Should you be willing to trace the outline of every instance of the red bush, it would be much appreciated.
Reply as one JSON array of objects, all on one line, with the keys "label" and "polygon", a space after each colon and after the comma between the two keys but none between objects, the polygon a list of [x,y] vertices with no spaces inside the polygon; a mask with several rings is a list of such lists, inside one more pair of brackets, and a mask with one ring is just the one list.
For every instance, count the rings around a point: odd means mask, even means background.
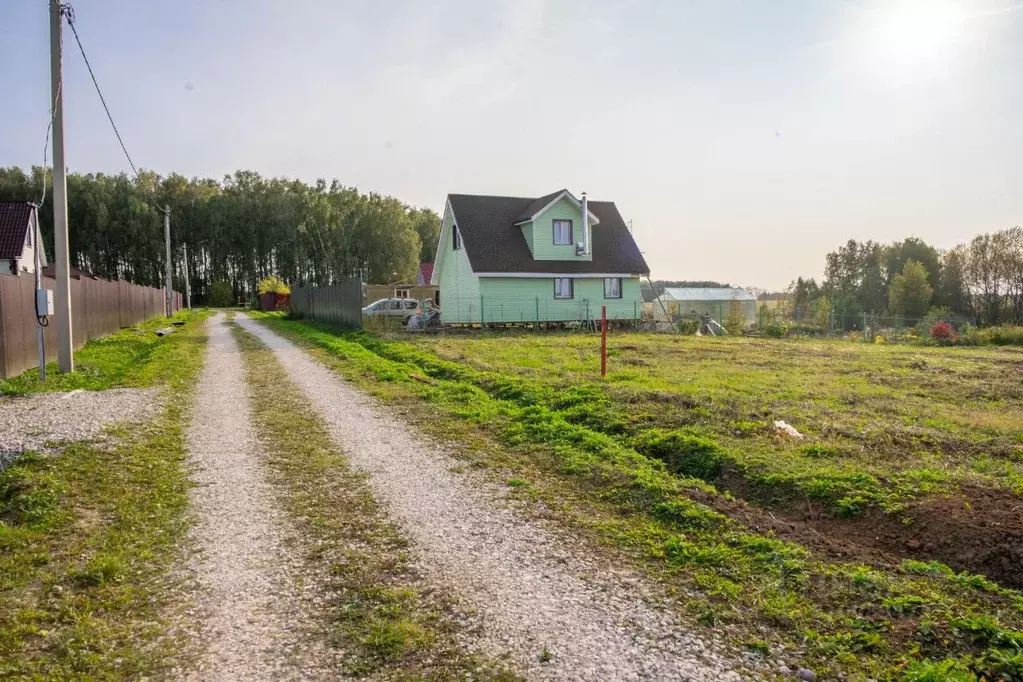
[{"label": "red bush", "polygon": [[941,344],[955,344],[958,340],[956,328],[951,323],[942,321],[934,324],[930,329],[930,335]]}]

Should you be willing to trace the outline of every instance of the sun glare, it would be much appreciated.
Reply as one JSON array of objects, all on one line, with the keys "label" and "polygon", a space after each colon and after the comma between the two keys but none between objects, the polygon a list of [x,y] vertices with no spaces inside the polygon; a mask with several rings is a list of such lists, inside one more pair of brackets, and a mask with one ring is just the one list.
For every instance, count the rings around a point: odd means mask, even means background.
[{"label": "sun glare", "polygon": [[874,80],[896,82],[903,85],[909,82],[923,82],[946,74],[955,68],[964,55],[971,33],[970,16],[962,4],[952,0],[883,0],[865,8],[851,28],[850,41],[854,48],[856,61],[871,74]]}]

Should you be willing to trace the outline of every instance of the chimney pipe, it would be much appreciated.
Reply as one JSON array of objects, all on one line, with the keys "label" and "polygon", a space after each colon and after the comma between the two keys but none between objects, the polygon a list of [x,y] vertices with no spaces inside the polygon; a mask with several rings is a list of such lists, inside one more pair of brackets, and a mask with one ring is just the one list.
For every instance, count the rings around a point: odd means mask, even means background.
[{"label": "chimney pipe", "polygon": [[586,255],[590,255],[590,230],[588,218],[588,205],[586,192],[584,191],[581,196],[581,206],[584,235],[583,233],[584,247],[584,251]]}]

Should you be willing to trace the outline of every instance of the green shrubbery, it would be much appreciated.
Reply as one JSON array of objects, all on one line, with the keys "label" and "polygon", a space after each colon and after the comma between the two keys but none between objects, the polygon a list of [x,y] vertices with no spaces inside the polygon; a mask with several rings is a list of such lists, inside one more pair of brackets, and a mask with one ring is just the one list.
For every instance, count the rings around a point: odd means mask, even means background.
[{"label": "green shrubbery", "polygon": [[221,280],[212,283],[209,294],[209,307],[229,307],[235,305],[235,299],[233,289],[229,283]]}]

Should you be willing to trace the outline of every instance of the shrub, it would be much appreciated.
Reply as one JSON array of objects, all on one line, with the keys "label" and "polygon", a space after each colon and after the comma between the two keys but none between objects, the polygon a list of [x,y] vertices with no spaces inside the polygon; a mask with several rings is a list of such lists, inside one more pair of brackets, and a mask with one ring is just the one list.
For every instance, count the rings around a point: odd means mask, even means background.
[{"label": "shrub", "polygon": [[767,326],[764,331],[765,335],[775,338],[782,338],[786,333],[786,329],[782,324],[774,323]]},{"label": "shrub", "polygon": [[257,290],[260,295],[267,293],[283,294],[287,295],[291,293],[290,287],[279,277],[275,276],[270,276],[261,280],[257,286]]},{"label": "shrub", "polygon": [[678,326],[678,330],[680,334],[689,335],[693,335],[699,330],[699,319],[692,317],[686,317],[679,321]]},{"label": "shrub", "polygon": [[941,345],[952,345],[957,342],[958,336],[955,327],[947,321],[940,321],[931,326],[929,332],[931,337]]},{"label": "shrub", "polygon": [[212,307],[226,307],[233,306],[235,302],[234,293],[230,284],[221,280],[212,283],[209,295],[209,305]]},{"label": "shrub", "polygon": [[666,431],[658,429],[652,429],[642,433],[636,437],[634,444],[635,449],[642,454],[663,461],[672,472],[709,481],[715,479],[721,470],[722,458],[719,446],[712,440],[696,436],[680,431]]}]

